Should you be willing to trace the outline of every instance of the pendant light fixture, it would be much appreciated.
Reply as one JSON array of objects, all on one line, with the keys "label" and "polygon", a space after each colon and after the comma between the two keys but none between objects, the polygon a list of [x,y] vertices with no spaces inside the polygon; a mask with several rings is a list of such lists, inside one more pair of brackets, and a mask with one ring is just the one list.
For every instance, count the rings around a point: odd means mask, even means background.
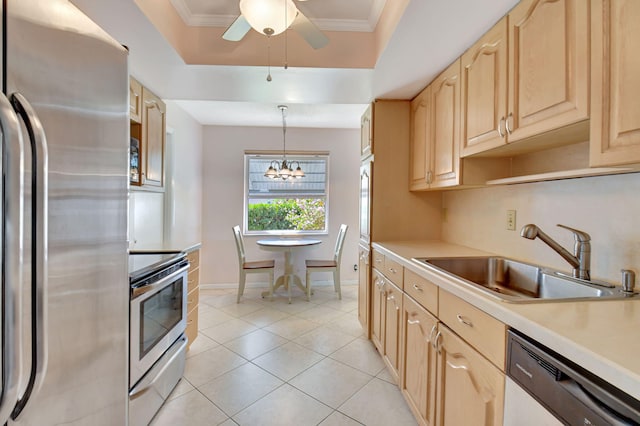
[{"label": "pendant light fixture", "polygon": [[304,171],[302,170],[298,161],[294,161],[288,162],[286,158],[286,114],[288,107],[285,105],[278,105],[282,115],[283,131],[283,155],[281,163],[275,160],[272,161],[264,176],[272,179],[281,178],[282,180],[297,179],[305,177]]}]

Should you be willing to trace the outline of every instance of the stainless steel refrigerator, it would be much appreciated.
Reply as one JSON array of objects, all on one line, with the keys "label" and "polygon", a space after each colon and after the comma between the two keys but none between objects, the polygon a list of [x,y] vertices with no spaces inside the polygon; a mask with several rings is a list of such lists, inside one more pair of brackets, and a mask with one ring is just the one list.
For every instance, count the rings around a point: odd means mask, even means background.
[{"label": "stainless steel refrigerator", "polygon": [[3,0],[2,5],[2,94],[0,100],[2,191],[2,313],[0,317],[2,335],[0,425],[123,425],[127,423],[128,375],[128,282],[127,259],[128,149],[128,52],[66,0]]}]

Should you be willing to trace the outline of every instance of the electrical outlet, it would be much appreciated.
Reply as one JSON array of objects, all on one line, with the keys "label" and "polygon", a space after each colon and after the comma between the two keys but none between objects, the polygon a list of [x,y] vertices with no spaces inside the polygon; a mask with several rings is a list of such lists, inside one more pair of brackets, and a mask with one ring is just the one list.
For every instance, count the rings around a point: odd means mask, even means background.
[{"label": "electrical outlet", "polygon": [[516,210],[507,210],[507,220],[506,229],[511,231],[515,231],[516,229]]}]

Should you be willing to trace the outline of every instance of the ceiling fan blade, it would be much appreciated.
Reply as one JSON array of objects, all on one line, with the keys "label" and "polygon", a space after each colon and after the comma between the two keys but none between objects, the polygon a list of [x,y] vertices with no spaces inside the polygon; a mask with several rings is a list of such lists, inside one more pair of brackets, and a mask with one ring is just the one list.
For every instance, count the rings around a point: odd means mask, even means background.
[{"label": "ceiling fan blade", "polygon": [[328,44],[329,40],[316,25],[311,22],[302,12],[299,11],[291,26],[291,28],[301,35],[314,49],[322,48]]},{"label": "ceiling fan blade", "polygon": [[248,33],[251,28],[250,24],[249,24],[242,14],[227,28],[222,37],[224,40],[231,41],[239,41]]}]

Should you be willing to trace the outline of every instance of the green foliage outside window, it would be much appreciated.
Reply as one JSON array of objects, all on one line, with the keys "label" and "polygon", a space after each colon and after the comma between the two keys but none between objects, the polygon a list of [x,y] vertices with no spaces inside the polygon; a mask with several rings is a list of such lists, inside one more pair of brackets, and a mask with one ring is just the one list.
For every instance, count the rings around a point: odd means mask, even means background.
[{"label": "green foliage outside window", "polygon": [[248,231],[280,230],[321,231],[325,229],[325,204],[323,199],[313,199],[302,198],[298,199],[278,199],[267,202],[253,204],[249,205],[248,218]]}]

